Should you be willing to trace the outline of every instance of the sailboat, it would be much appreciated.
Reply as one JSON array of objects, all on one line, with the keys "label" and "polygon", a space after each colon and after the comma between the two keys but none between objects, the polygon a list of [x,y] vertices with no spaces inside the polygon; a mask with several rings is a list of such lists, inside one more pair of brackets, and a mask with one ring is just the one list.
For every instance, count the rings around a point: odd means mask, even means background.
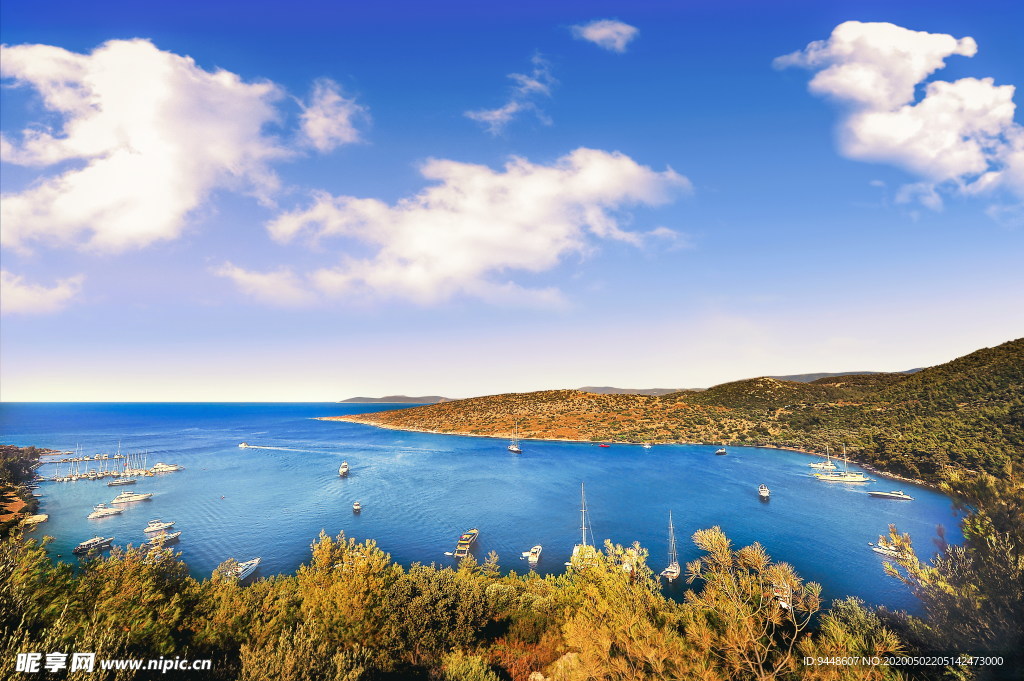
[{"label": "sailboat", "polygon": [[517,453],[521,453],[521,449],[519,445],[519,423],[517,420],[513,427],[513,433],[507,448],[510,452]]},{"label": "sailboat", "polygon": [[836,467],[831,461],[828,448],[828,445],[826,445],[826,462],[818,462],[809,464],[809,467],[819,470],[825,470],[832,471],[836,470]]},{"label": "sailboat", "polygon": [[844,472],[838,472],[818,473],[814,475],[820,480],[828,482],[841,482],[852,483],[867,482],[871,479],[862,473],[853,472],[852,474],[848,469],[848,460],[846,455],[845,444],[844,446]]},{"label": "sailboat", "polygon": [[671,511],[670,510],[669,529],[669,564],[660,574],[670,582],[679,577],[681,573],[681,569],[678,560],[676,541]]},{"label": "sailboat", "polygon": [[565,564],[570,567],[575,563],[577,567],[586,567],[588,563],[592,562],[595,556],[597,551],[593,544],[593,534],[587,518],[587,509],[585,497],[585,485],[581,481],[581,543],[574,546],[570,561]]}]

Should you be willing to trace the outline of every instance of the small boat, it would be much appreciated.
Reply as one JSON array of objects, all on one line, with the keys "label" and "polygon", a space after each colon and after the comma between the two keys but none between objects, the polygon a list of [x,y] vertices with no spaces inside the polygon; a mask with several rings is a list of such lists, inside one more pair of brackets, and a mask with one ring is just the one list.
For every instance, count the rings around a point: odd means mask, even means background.
[{"label": "small boat", "polygon": [[513,428],[513,433],[511,437],[510,442],[507,448],[510,452],[517,453],[521,453],[521,449],[519,445],[519,422],[516,421]]},{"label": "small boat", "polygon": [[343,461],[339,468],[338,473],[340,477],[346,477],[349,473],[350,468],[347,461]]},{"label": "small boat", "polygon": [[353,512],[356,513],[360,513],[362,509],[361,503],[359,501],[355,501],[353,504]]},{"label": "small boat", "polygon": [[831,471],[836,470],[836,466],[831,462],[827,444],[826,446],[826,462],[819,462],[808,464],[811,468],[819,470],[826,470]]},{"label": "small boat", "polygon": [[646,442],[642,444],[642,447],[645,449],[650,449],[652,448],[652,444]]},{"label": "small boat", "polygon": [[109,548],[114,538],[113,537],[105,538],[98,536],[78,544],[72,551],[75,554],[86,554],[92,552],[104,550]]},{"label": "small boat", "polygon": [[717,455],[727,455],[727,451],[725,447],[722,447],[715,451],[716,456]]},{"label": "small boat", "polygon": [[151,493],[137,493],[125,491],[121,493],[113,499],[111,503],[127,503],[145,500],[150,498],[154,495]]},{"label": "small boat", "polygon": [[240,581],[244,580],[254,572],[261,562],[260,556],[255,558],[238,564],[234,571],[234,577]]},{"label": "small boat", "polygon": [[534,566],[538,563],[542,549],[542,545],[535,545],[528,551],[522,553],[522,557],[528,559],[530,566]]},{"label": "small boat", "polygon": [[246,442],[242,442],[237,446],[240,448],[248,448],[251,446]]},{"label": "small boat", "polygon": [[608,444],[599,444],[598,447],[605,448],[607,448],[611,446]]},{"label": "small boat", "polygon": [[678,559],[676,541],[671,511],[670,510],[669,531],[669,561],[668,566],[659,574],[670,582],[679,577],[681,573],[681,568]]},{"label": "small boat", "polygon": [[474,528],[469,530],[461,535],[453,555],[459,559],[466,557],[469,554],[470,548],[477,538],[479,534],[479,530]]},{"label": "small boat", "polygon": [[119,486],[135,484],[137,483],[137,480],[133,478],[129,478],[125,477],[127,478],[122,478],[113,480],[107,483],[107,486]]},{"label": "small boat", "polygon": [[913,497],[912,497],[901,490],[896,490],[888,492],[880,491],[868,491],[868,495],[875,497],[904,500],[913,500]]},{"label": "small boat", "polygon": [[876,546],[872,545],[872,551],[888,557],[895,558],[900,558],[903,554],[899,551],[892,548],[880,546]]},{"label": "small boat", "polygon": [[178,531],[173,533],[161,532],[155,535],[147,541],[142,543],[142,546],[147,546],[153,548],[178,541],[182,532]]},{"label": "small boat", "polygon": [[770,489],[764,484],[760,484],[758,490],[759,496],[763,499],[768,499],[770,496]]},{"label": "small boat", "polygon": [[119,508],[113,508],[106,504],[101,503],[94,506],[94,510],[88,514],[87,519],[95,519],[119,514],[123,512],[123,509]]},{"label": "small boat", "polygon": [[164,522],[159,519],[154,519],[149,522],[144,530],[145,533],[158,532],[168,529],[176,523],[173,521]]}]

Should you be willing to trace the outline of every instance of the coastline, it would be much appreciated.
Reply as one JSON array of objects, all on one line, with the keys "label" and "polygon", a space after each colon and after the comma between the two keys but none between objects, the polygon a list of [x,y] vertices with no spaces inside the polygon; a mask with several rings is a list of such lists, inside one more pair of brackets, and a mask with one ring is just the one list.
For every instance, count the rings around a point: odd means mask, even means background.
[{"label": "coastline", "polygon": [[[355,419],[347,416],[332,416],[314,417],[314,420],[327,421],[339,421],[370,426],[387,430],[468,437],[487,438],[500,440],[508,439],[503,436],[474,433],[451,432],[415,427],[399,427]],[[868,464],[864,464],[854,459],[848,459],[873,474],[935,490],[940,489],[937,484],[930,482],[880,470]],[[596,445],[603,444],[640,446],[641,442],[624,442],[612,440],[582,440],[569,438],[541,437],[521,437],[521,441],[558,442],[565,442]],[[821,452],[787,446],[740,444],[729,442],[725,446],[736,447],[785,450],[825,458],[826,454]],[[711,446],[721,444],[716,442],[671,441],[673,442],[651,442],[652,445],[707,445]]]}]

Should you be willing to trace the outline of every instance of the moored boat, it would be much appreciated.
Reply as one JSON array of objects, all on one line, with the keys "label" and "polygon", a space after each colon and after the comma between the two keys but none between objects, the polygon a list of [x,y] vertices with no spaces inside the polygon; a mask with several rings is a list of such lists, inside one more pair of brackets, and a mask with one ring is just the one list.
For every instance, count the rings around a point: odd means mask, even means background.
[{"label": "moored boat", "polygon": [[240,581],[244,580],[252,574],[258,567],[261,561],[260,556],[245,562],[240,562],[235,569],[233,576]]},{"label": "moored boat", "polygon": [[72,551],[75,554],[84,554],[104,550],[109,548],[114,538],[113,537],[105,538],[97,536],[78,544]]},{"label": "moored boat", "polygon": [[828,445],[826,445],[826,462],[819,462],[808,464],[811,468],[819,470],[824,470],[831,471],[836,470],[837,467],[832,463],[830,458]]},{"label": "moored boat", "polygon": [[115,479],[107,483],[107,486],[119,486],[135,484],[137,483],[137,479],[124,477],[124,478]]},{"label": "moored boat", "polygon": [[87,519],[95,519],[119,514],[123,512],[123,509],[119,508],[114,508],[102,503],[94,506],[94,510],[88,514]]},{"label": "moored boat", "polygon": [[154,547],[158,547],[178,541],[182,533],[180,530],[173,533],[161,532],[155,535],[147,541],[142,544],[143,546]]},{"label": "moored boat", "polygon": [[593,545],[593,535],[587,515],[587,507],[585,497],[585,483],[581,483],[581,543],[574,546],[570,560],[566,562],[566,566],[586,567],[594,562],[597,550]]},{"label": "moored boat", "polygon": [[659,574],[670,582],[679,577],[681,573],[681,568],[678,559],[676,541],[671,511],[670,510],[669,529],[669,543],[668,566]]},{"label": "moored boat", "polygon": [[879,546],[872,545],[871,550],[882,555],[893,558],[899,558],[904,555],[904,554],[897,550],[889,547]]},{"label": "moored boat", "polygon": [[913,497],[912,497],[901,490],[896,490],[888,492],[880,491],[868,491],[869,496],[892,499],[905,500],[913,500]]},{"label": "moored boat", "polygon": [[461,535],[458,541],[453,555],[457,558],[461,559],[467,556],[473,543],[475,542],[479,534],[479,530],[474,528],[469,530]]},{"label": "moored boat", "polygon": [[513,433],[511,437],[510,442],[507,448],[510,452],[517,453],[521,453],[521,449],[519,445],[519,423],[517,420],[513,427]]},{"label": "moored boat", "polygon": [[837,471],[824,473],[815,473],[815,477],[822,481],[829,482],[854,483],[867,482],[872,480],[862,473],[848,471],[848,461],[844,448],[844,470],[841,472]]},{"label": "moored boat", "polygon": [[145,533],[158,532],[168,529],[174,525],[175,521],[162,521],[159,519],[152,519],[143,530]]},{"label": "moored boat", "polygon": [[359,501],[355,501],[353,504],[353,512],[356,513],[360,513],[362,509],[362,505]]},{"label": "moored boat", "polygon": [[145,500],[150,498],[154,495],[151,493],[139,493],[126,491],[121,493],[110,502],[113,503],[127,503]]},{"label": "moored boat", "polygon": [[534,566],[538,563],[542,549],[542,545],[535,545],[528,551],[522,552],[522,557],[528,559],[529,565]]},{"label": "moored boat", "polygon": [[184,469],[184,467],[176,464],[166,464],[161,462],[157,462],[151,469],[154,473],[172,472],[179,471]]}]

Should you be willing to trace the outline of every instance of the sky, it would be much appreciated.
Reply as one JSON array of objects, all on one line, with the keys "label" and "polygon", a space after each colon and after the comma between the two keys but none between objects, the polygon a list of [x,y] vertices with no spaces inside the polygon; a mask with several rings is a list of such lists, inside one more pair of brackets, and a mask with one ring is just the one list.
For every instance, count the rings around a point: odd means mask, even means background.
[{"label": "sky", "polygon": [[0,304],[0,398],[4,401],[327,401],[392,394],[462,396],[592,386],[691,388],[756,376],[851,370],[894,371],[932,365],[1024,335],[1024,101],[1017,87],[1024,86],[1024,7],[1017,2],[740,2],[332,2],[10,2],[0,4]]}]

